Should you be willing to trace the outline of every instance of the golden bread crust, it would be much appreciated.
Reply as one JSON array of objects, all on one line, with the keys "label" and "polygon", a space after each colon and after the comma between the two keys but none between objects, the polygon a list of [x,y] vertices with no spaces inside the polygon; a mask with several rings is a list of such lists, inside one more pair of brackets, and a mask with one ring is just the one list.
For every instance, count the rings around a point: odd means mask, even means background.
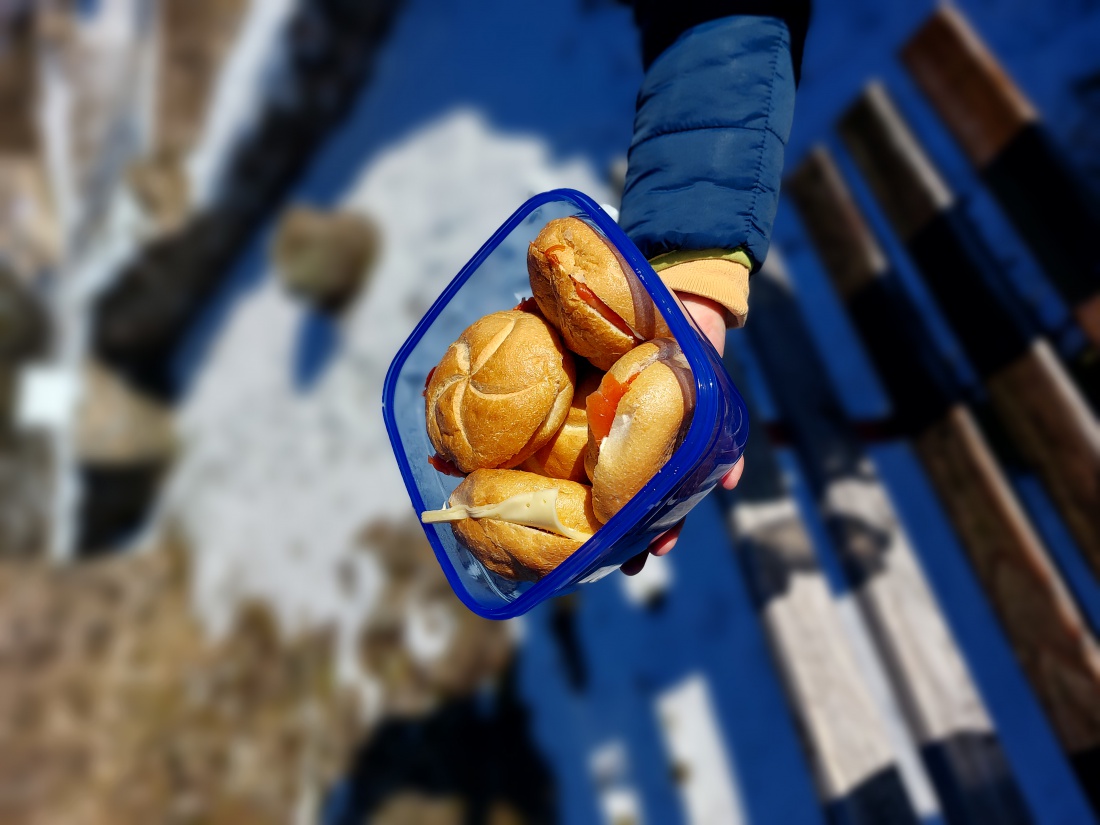
[{"label": "golden bread crust", "polygon": [[584,483],[588,482],[584,464],[589,438],[585,400],[598,387],[603,374],[591,373],[578,384],[565,421],[562,426],[547,443],[520,465],[519,469],[549,477]]},{"label": "golden bread crust", "polygon": [[621,384],[630,384],[618,404],[609,434],[599,444],[591,433],[586,458],[586,468],[592,481],[594,513],[604,523],[640,490],[667,461],[678,446],[689,422],[694,405],[694,391],[686,361],[674,341],[663,339],[639,346],[614,365],[608,374]]},{"label": "golden bread crust", "polygon": [[447,351],[432,374],[425,391],[427,428],[431,442],[439,454],[466,474],[480,468],[512,467],[521,463],[551,439],[565,420],[574,394],[575,372],[572,356],[564,348],[556,332],[537,314],[515,311],[490,313],[467,328]]},{"label": "golden bread crust", "polygon": [[[611,246],[590,226],[577,218],[569,217],[549,222],[528,249],[528,268],[532,290],[541,311],[560,333],[569,349],[588,359],[597,367],[605,370],[640,341],[669,335],[668,328],[649,297],[628,276],[623,264]],[[577,282],[583,283],[598,299],[623,320],[634,334],[624,332],[580,296],[577,290]]]},{"label": "golden bread crust", "polygon": [[[536,581],[554,569],[581,546],[582,542],[527,526],[513,524],[491,518],[477,519],[467,518],[452,524],[457,540],[491,571],[508,579],[520,581]],[[588,486],[516,470],[475,470],[459,485],[450,498],[450,505],[477,506],[495,504],[517,495],[555,488],[559,490],[556,509],[561,523],[574,530],[593,535],[600,525],[593,512],[591,490]]]}]

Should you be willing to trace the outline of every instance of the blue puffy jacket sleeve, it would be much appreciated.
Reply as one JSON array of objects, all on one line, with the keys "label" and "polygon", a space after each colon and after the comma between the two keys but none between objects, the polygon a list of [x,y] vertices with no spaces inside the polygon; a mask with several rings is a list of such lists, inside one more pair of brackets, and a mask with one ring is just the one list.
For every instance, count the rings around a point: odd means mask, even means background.
[{"label": "blue puffy jacket sleeve", "polygon": [[[809,4],[800,4],[806,15],[792,23],[791,15],[737,14],[694,24],[658,53],[645,55],[650,62],[638,98],[636,119],[621,210],[621,225],[648,258],[678,250],[743,249],[756,267],[765,259],[776,211],[786,143],[792,123],[797,72]],[[643,25],[643,45],[653,53],[652,41]]]}]

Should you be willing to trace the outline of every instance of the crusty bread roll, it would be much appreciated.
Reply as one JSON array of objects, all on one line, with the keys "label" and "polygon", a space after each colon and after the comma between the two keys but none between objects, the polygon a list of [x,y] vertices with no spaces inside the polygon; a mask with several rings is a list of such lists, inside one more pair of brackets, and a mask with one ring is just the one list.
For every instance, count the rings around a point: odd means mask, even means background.
[{"label": "crusty bread roll", "polygon": [[580,219],[569,217],[549,222],[528,249],[528,268],[531,287],[540,310],[562,335],[567,347],[603,370],[609,369],[614,362],[641,342],[671,334],[649,296],[633,276],[628,276],[619,256],[597,232]]},{"label": "crusty bread roll", "polygon": [[599,387],[602,373],[593,372],[578,382],[565,422],[547,443],[521,464],[518,469],[553,478],[570,480],[575,482],[588,483],[584,465],[589,437],[587,421],[586,398]]},{"label": "crusty bread roll", "polygon": [[604,377],[598,390],[587,398],[589,441],[585,467],[592,481],[594,512],[601,522],[606,522],[644,486],[672,455],[687,429],[694,406],[694,378],[680,347],[672,339],[658,339],[639,346],[617,361]]},{"label": "crusty bread roll", "polygon": [[[591,490],[588,486],[565,480],[553,479],[517,470],[477,470],[469,475],[450,496],[449,505],[458,517],[464,515],[460,508],[490,506],[508,502],[501,512],[479,518],[463,517],[452,521],[456,539],[491,571],[511,580],[536,581],[554,569],[581,546],[600,526],[593,513]],[[520,524],[516,521],[555,521],[573,536],[556,533],[552,526],[547,529]],[[449,511],[435,511],[422,516],[426,522],[450,520],[433,516]]]},{"label": "crusty bread roll", "polygon": [[574,361],[555,332],[538,314],[505,310],[483,317],[465,330],[430,375],[425,391],[427,428],[430,440],[440,456],[466,474],[480,468],[515,467],[550,440],[565,420],[573,397],[575,378]]}]

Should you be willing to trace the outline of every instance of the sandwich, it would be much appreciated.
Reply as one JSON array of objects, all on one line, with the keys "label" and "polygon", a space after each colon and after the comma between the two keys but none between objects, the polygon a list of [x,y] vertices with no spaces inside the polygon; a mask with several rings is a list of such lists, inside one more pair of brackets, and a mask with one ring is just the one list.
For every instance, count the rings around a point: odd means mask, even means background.
[{"label": "sandwich", "polygon": [[642,342],[671,334],[649,296],[617,252],[588,224],[574,216],[550,221],[529,246],[527,262],[531,288],[539,308],[548,321],[560,332],[567,347],[602,370],[609,369],[614,362]]},{"label": "sandwich", "polygon": [[554,569],[580,547],[601,526],[593,513],[591,487],[574,482],[554,479],[518,470],[476,470],[460,483],[450,497],[446,509],[424,512],[420,517],[424,523],[451,522],[457,541],[492,572],[514,581],[536,581]]},{"label": "sandwich", "polygon": [[598,388],[602,374],[593,372],[578,382],[565,422],[549,441],[521,464],[518,469],[553,478],[565,479],[582,483],[589,483],[584,466],[589,438],[586,404],[587,397]]},{"label": "sandwich", "polygon": [[638,346],[616,362],[603,378],[597,391],[588,396],[586,403],[589,433],[585,469],[592,482],[593,510],[600,522],[606,522],[634,496],[669,459],[684,437],[694,408],[694,378],[679,345],[672,339],[658,339]]},{"label": "sandwich", "polygon": [[425,388],[426,420],[429,438],[439,457],[465,474],[478,469],[508,468],[519,465],[548,442],[564,423],[574,395],[575,371],[573,359],[554,330],[537,314],[518,311],[504,311],[485,316],[466,329],[429,375]]}]

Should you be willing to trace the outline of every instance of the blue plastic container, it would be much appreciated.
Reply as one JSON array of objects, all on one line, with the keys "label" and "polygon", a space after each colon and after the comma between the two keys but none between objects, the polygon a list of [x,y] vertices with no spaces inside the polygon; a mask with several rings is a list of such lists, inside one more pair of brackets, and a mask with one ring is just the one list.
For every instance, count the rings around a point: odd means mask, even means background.
[{"label": "blue plastic container", "polygon": [[746,408],[714,348],[679,309],[671,293],[617,224],[591,198],[572,190],[556,190],[533,197],[518,209],[461,270],[417,325],[392,362],[384,385],[383,410],[389,437],[416,514],[443,507],[460,480],[438,472],[428,462],[435,452],[427,436],[423,392],[428,374],[466,327],[490,312],[510,309],[531,294],[526,265],[527,248],[548,221],[572,215],[586,221],[617,249],[661,312],[693,371],[696,397],[693,417],[681,446],[643,489],[574,554],[538,582],[512,582],[489,572],[457,540],[448,524],[424,524],[425,533],[455,593],[474,612],[487,618],[506,619],[525,613],[540,602],[606,576],[685,516],[717,483],[742,454],[749,430]]}]

